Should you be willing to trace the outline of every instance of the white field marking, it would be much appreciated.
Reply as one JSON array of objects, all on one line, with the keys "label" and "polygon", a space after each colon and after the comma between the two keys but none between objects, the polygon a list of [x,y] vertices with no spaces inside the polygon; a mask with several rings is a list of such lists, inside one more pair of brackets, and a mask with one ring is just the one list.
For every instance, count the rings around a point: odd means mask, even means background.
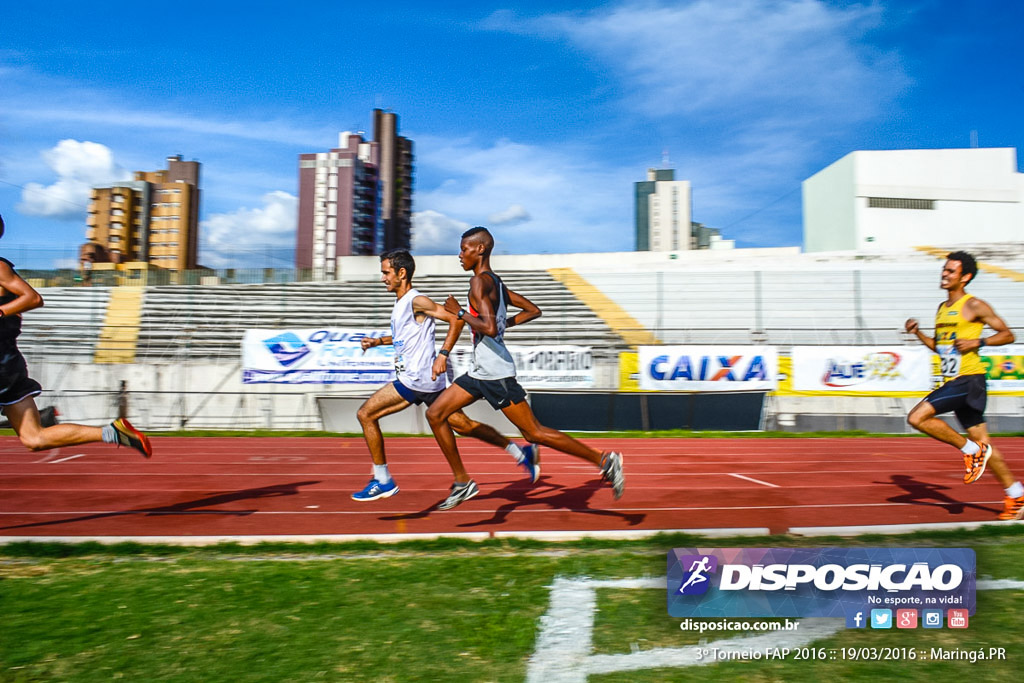
[{"label": "white field marking", "polygon": [[734,473],[730,473],[729,476],[735,477],[741,479],[751,482],[769,487],[780,488],[780,486],[766,482],[750,477]]},{"label": "white field marking", "polygon": [[[735,653],[772,648],[800,648],[845,630],[844,620],[827,618],[795,619],[800,625],[796,631],[774,631],[752,636],[746,632],[740,636],[678,648],[658,648],[626,654],[602,655],[593,653],[592,637],[597,605],[596,589],[601,588],[666,590],[666,579],[630,579],[608,580],[574,579],[556,577],[552,585],[548,612],[541,617],[536,648],[528,663],[526,683],[586,683],[588,675],[657,668],[678,668],[714,664],[714,658],[699,658],[698,651],[712,649],[725,653]],[[1002,579],[998,580],[979,580],[976,585],[977,590],[1024,589],[1024,581]]]},{"label": "white field marking", "polygon": [[882,534],[902,534],[920,531],[949,530],[968,530],[986,526],[1004,526],[1017,523],[1013,521],[997,520],[987,520],[985,521],[933,523],[898,524],[888,525],[853,526],[819,527],[793,527],[789,529],[789,533],[801,536],[856,536],[873,533]]},{"label": "white field marking", "polygon": [[50,460],[47,464],[55,464],[64,462],[68,461],[82,457],[84,457],[88,454],[81,453],[54,460]]},{"label": "white field marking", "polygon": [[661,648],[628,654],[608,655],[593,655],[592,639],[598,588],[643,589],[666,589],[666,579],[631,579],[600,581],[556,577],[552,586],[548,612],[541,619],[536,648],[528,663],[526,683],[586,683],[588,675],[654,668],[696,666],[710,662],[698,659],[699,648],[719,648],[722,652],[744,651],[750,648],[781,647],[797,648],[834,634],[846,627],[843,620],[833,619],[800,620],[800,629],[789,632],[774,632],[756,636],[722,640],[704,645],[694,645],[682,648]]}]

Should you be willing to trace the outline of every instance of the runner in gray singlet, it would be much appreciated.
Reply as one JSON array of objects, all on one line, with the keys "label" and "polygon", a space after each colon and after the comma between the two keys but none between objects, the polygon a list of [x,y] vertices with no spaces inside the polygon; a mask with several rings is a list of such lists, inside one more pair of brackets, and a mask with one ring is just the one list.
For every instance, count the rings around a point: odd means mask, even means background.
[{"label": "runner in gray singlet", "polygon": [[[540,425],[526,400],[526,394],[515,378],[515,365],[503,341],[506,328],[523,324],[541,315],[540,309],[526,298],[508,289],[491,270],[489,259],[495,243],[487,228],[477,227],[463,233],[459,256],[463,269],[472,271],[467,311],[450,295],[443,307],[468,325],[473,332],[474,356],[472,371],[456,379],[427,410],[427,418],[440,447],[450,461],[459,458],[456,442],[448,420],[451,415],[481,398],[505,415],[531,443],[547,446],[588,461],[600,468],[602,478],[612,485],[614,496],[617,500],[625,490],[621,453],[598,451],[557,430]],[[477,484],[467,476],[457,477],[448,498],[437,506],[442,510],[450,509],[475,496],[479,491]],[[507,314],[508,304],[521,311],[510,318]]]}]

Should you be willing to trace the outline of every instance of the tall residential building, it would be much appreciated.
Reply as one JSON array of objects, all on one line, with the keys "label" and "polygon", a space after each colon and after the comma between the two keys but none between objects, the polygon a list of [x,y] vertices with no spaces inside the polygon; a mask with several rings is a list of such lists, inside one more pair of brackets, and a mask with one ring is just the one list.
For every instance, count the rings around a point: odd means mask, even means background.
[{"label": "tall residential building", "polygon": [[675,181],[673,169],[648,169],[646,181],[635,183],[635,211],[636,251],[678,251],[691,249],[691,191],[689,181]]},{"label": "tall residential building", "polygon": [[200,196],[199,183],[200,163],[195,161],[183,161],[181,154],[167,158],[168,169],[151,172],[136,171],[133,180],[93,188],[88,211],[86,241],[79,251],[82,264],[141,262],[172,271],[195,269],[198,264],[198,221]]},{"label": "tall residential building", "polygon": [[381,217],[384,233],[384,251],[399,248],[409,249],[411,245],[412,187],[413,179],[413,142],[397,134],[398,118],[396,114],[374,109],[374,141],[378,143],[380,151],[379,172],[381,187]]},{"label": "tall residential building", "polygon": [[378,254],[390,249],[411,247],[412,142],[397,135],[397,115],[377,109],[374,113],[374,139],[365,141],[361,133],[344,132],[340,134],[338,147],[325,152],[299,155],[299,200],[296,251],[296,268],[313,269],[330,278],[337,276],[337,259],[344,256]]},{"label": "tall residential building", "polygon": [[359,134],[344,132],[339,135],[339,146],[327,152],[299,155],[299,211],[297,232],[296,267],[302,269],[314,269],[328,277],[337,276],[337,257],[379,253],[383,240],[383,230],[379,220],[379,179],[377,166],[379,155],[378,143],[365,141]]}]

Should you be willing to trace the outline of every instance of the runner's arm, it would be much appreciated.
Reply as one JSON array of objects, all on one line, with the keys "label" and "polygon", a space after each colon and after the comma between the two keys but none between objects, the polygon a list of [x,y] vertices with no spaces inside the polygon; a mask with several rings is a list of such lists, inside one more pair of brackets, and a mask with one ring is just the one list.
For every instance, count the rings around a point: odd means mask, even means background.
[{"label": "runner's arm", "polygon": [[8,264],[0,261],[0,287],[18,297],[0,307],[0,313],[5,316],[16,315],[41,307],[44,303],[40,294],[18,275],[14,271]]},{"label": "runner's arm", "polygon": [[393,341],[392,337],[390,335],[382,337],[364,337],[361,341],[361,347],[364,352],[370,348],[385,345],[391,345]]},{"label": "runner's arm", "polygon": [[916,335],[917,339],[934,352],[936,349],[936,345],[934,337],[930,337],[924,334],[920,329],[919,323],[916,319],[913,318],[906,320],[905,327],[906,332]]},{"label": "runner's arm", "polygon": [[1016,337],[999,315],[997,315],[988,303],[974,297],[967,303],[974,320],[982,322],[996,333],[986,338],[972,339],[959,339],[954,343],[960,353],[979,349],[983,346],[1000,346],[1013,343]]},{"label": "runner's arm", "polygon": [[488,283],[492,289],[494,284],[489,280],[475,275],[470,280],[470,295],[469,305],[479,314],[475,317],[464,310],[456,298],[450,294],[443,308],[448,312],[458,316],[459,310],[463,311],[462,321],[470,327],[473,331],[486,336],[495,337],[498,332],[494,309],[489,294]]},{"label": "runner's arm", "polygon": [[507,290],[510,303],[517,308],[522,309],[516,315],[508,318],[506,324],[507,327],[511,327],[524,324],[541,316],[542,312],[536,305],[525,297],[511,290]]},{"label": "runner's arm", "polygon": [[[464,321],[458,319],[457,314],[449,312],[446,308],[438,304],[427,296],[421,295],[414,298],[413,303],[413,313],[421,313],[438,320],[448,323],[449,328],[442,346],[442,351],[450,352],[456,344],[464,326]],[[446,358],[443,353],[438,358]]]}]

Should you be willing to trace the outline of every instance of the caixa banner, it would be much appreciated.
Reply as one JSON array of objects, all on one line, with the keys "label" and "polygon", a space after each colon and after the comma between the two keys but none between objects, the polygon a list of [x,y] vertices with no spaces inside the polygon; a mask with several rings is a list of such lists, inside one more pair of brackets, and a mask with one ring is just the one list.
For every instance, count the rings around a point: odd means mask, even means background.
[{"label": "caixa banner", "polygon": [[976,562],[974,550],[961,548],[677,548],[668,553],[667,590],[668,613],[674,617],[843,617],[850,620],[873,611],[904,609],[960,609],[973,615],[975,610]]},{"label": "caixa banner", "polygon": [[645,390],[680,391],[769,391],[777,388],[778,378],[778,360],[776,347],[766,346],[640,346],[638,353],[638,371],[640,388]]}]

